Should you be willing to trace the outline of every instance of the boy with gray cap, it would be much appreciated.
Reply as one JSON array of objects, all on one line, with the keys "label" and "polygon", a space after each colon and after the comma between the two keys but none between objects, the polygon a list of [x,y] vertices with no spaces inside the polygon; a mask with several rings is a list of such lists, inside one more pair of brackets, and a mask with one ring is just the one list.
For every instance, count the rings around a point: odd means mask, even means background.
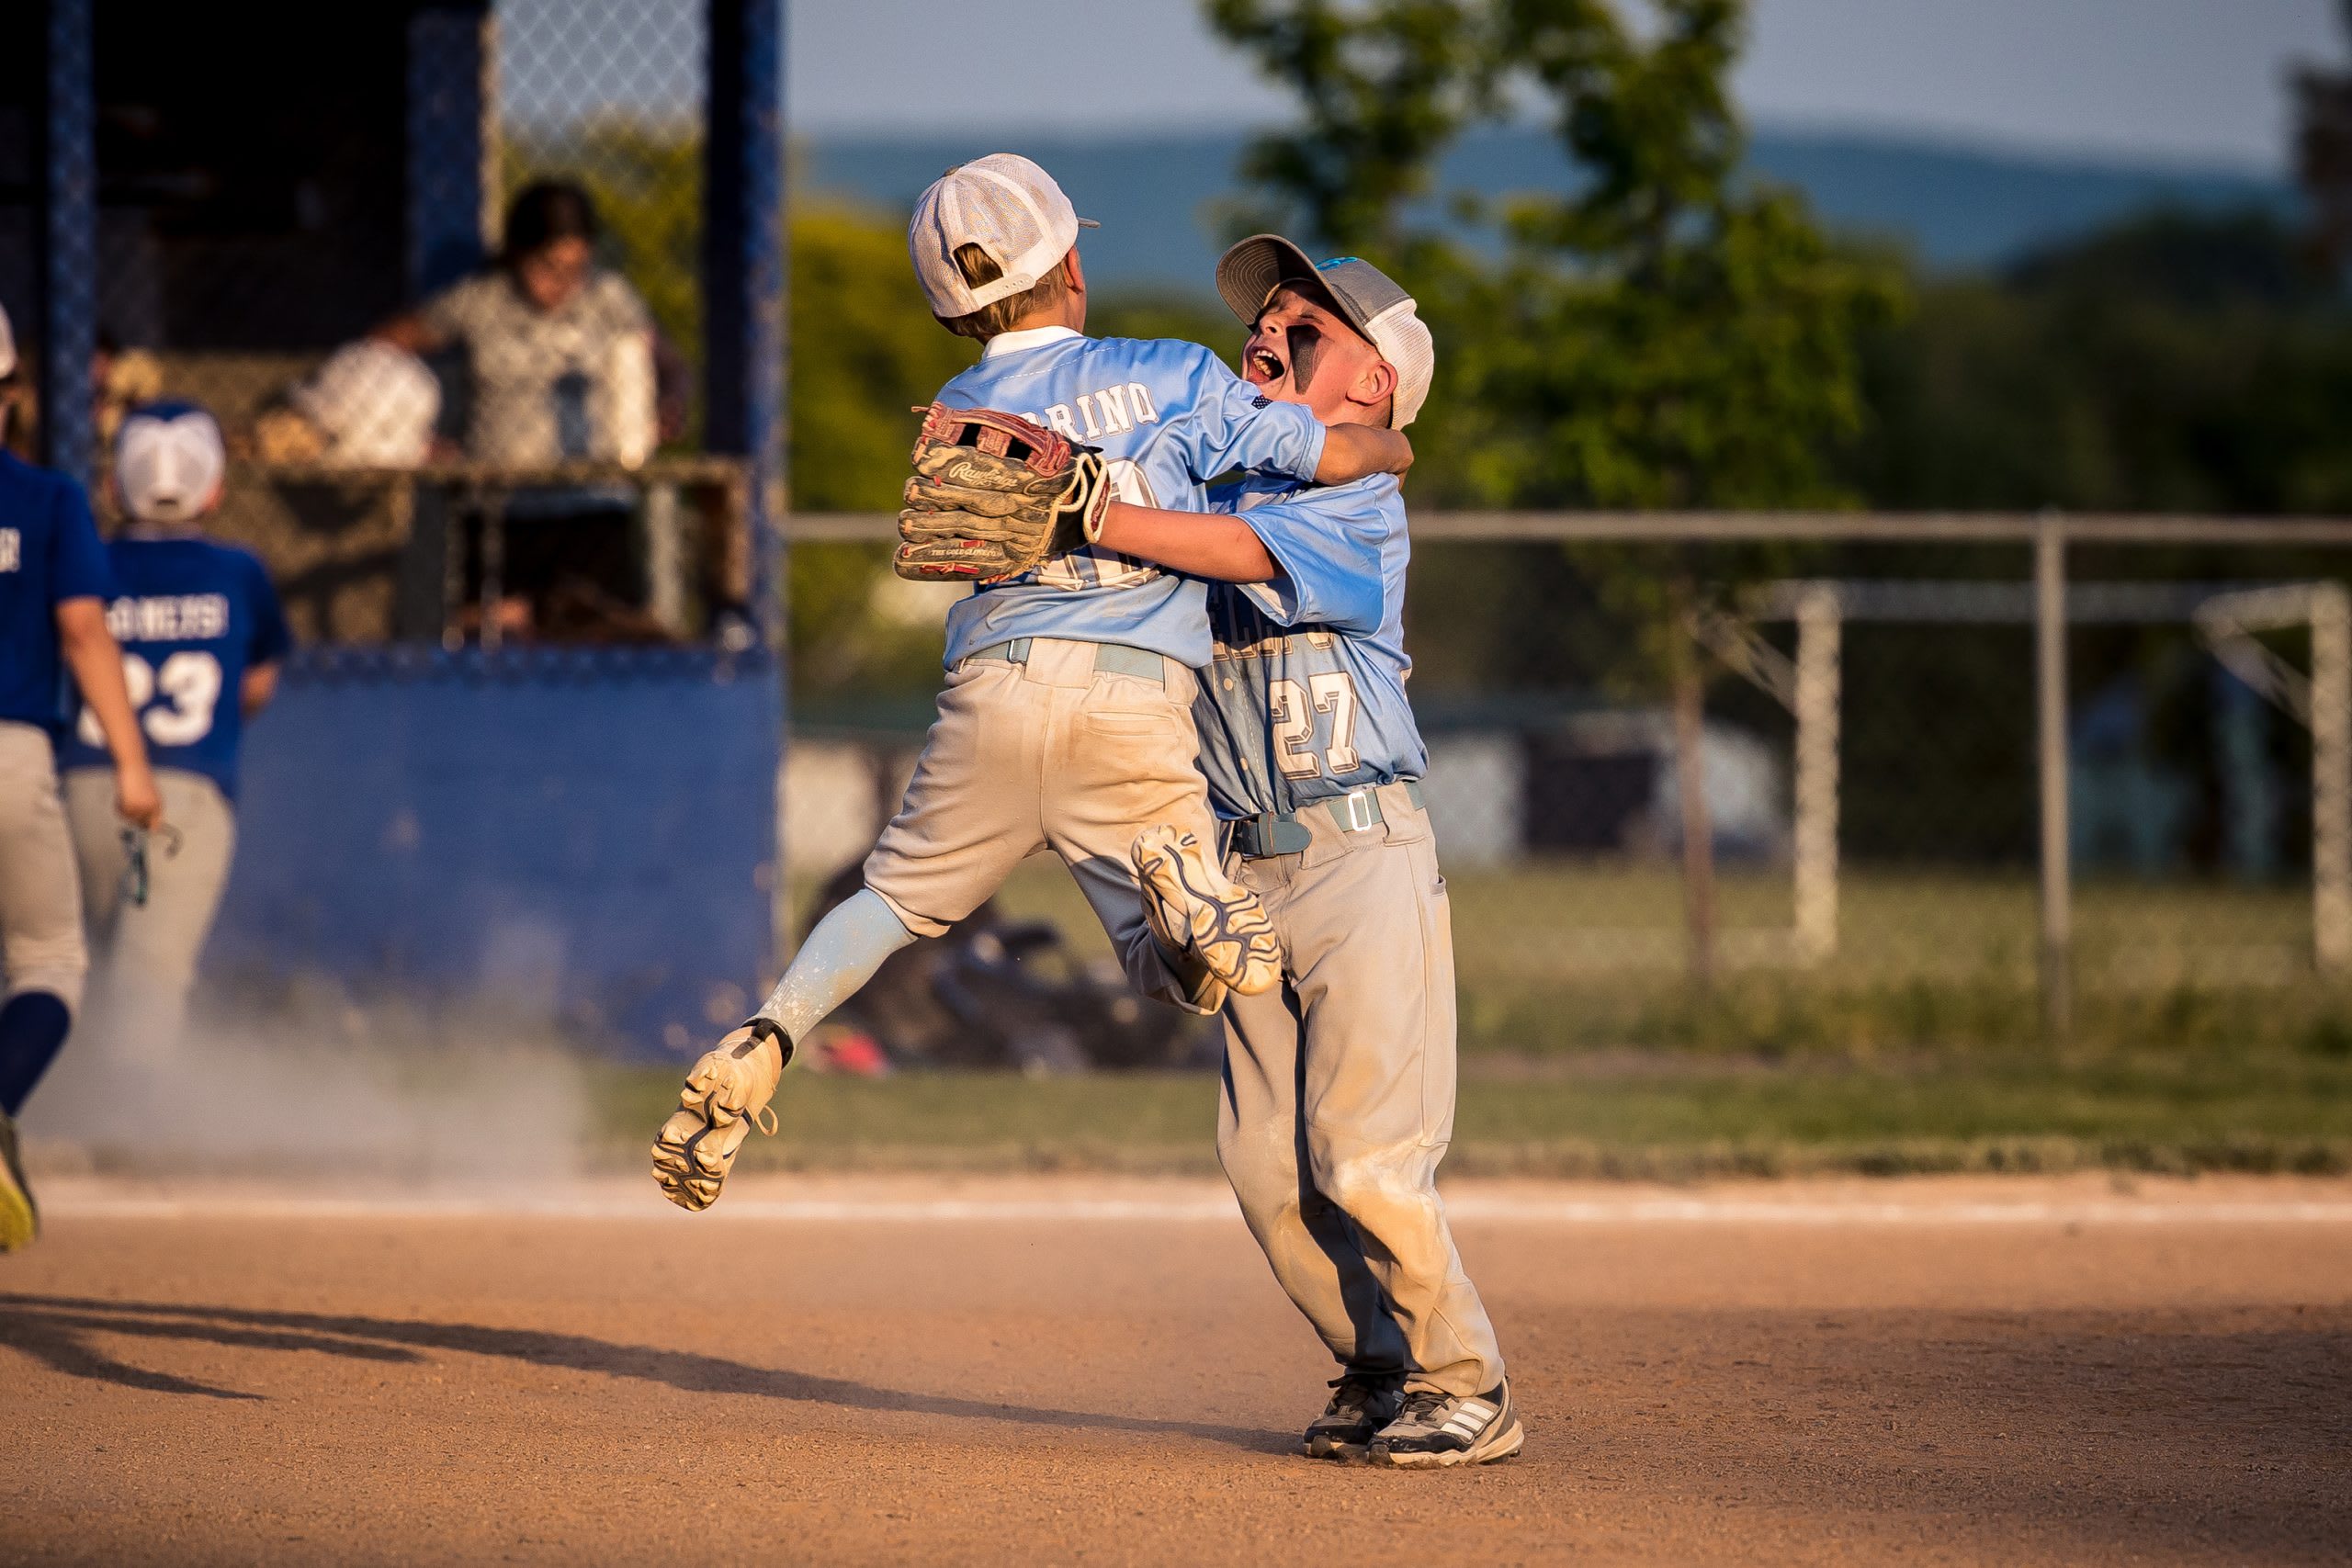
[{"label": "boy with gray cap", "polygon": [[[1212,498],[1234,515],[1214,520],[1114,504],[1102,529],[1105,545],[1221,582],[1209,600],[1216,647],[1196,705],[1203,769],[1225,830],[1231,874],[1261,899],[1287,958],[1280,988],[1227,999],[1218,1152],[1246,1217],[1282,1284],[1340,1363],[1333,1394],[1301,1445],[1309,1456],[1422,1469],[1511,1458],[1524,1443],[1493,1328],[1455,1249],[1433,1178],[1453,1133],[1456,1010],[1448,902],[1419,784],[1428,759],[1408,700],[1401,618],[1409,540],[1396,481],[1381,475],[1348,485],[1306,488],[1253,478]],[[1221,296],[1250,328],[1243,375],[1268,398],[1303,404],[1328,422],[1404,427],[1419,412],[1434,368],[1433,344],[1409,295],[1368,263],[1349,256],[1316,264],[1288,240],[1260,234],[1228,250],[1216,273]],[[1165,873],[1167,845],[1183,830],[1170,824],[1148,830],[1135,846],[1154,935],[1173,943],[1193,919],[1186,885]]]},{"label": "boy with gray cap", "polygon": [[[58,790],[51,739],[63,719],[63,675],[69,671],[85,694],[101,740],[115,761],[110,814],[143,830],[159,825],[164,808],[124,684],[120,653],[105,623],[104,602],[113,586],[86,497],[73,479],[23,463],[0,445],[0,1253],[26,1247],[38,1233],[38,1212],[18,1160],[15,1119],[65,1042],[81,993],[86,964],[75,863]],[[0,387],[14,380],[18,364],[6,316],[0,311]],[[8,403],[0,398],[0,426]]]},{"label": "boy with gray cap", "polygon": [[[947,616],[946,689],[903,804],[864,865],[865,887],[821,920],[759,1012],[697,1063],[652,1149],[656,1178],[673,1202],[695,1210],[713,1202],[751,1122],[763,1116],[795,1043],[916,934],[939,935],[992,895],[1021,859],[1047,849],[1063,858],[1145,994],[1212,1011],[1227,992],[1273,987],[1281,961],[1255,897],[1226,876],[1211,854],[1214,822],[1196,762],[1195,673],[1212,656],[1204,582],[1094,545],[1047,557],[1035,570],[978,586]],[[986,344],[980,362],[942,389],[941,404],[1014,412],[1100,452],[1111,492],[1144,505],[1206,508],[1206,481],[1234,469],[1340,484],[1408,466],[1411,448],[1395,431],[1359,424],[1327,427],[1304,407],[1267,398],[1196,344],[1085,337],[1086,285],[1075,243],[1081,221],[1052,177],[1027,158],[996,153],[949,171],[919,198],[908,235],[916,273],[942,325]],[[1144,919],[1131,846],[1138,830],[1157,821],[1182,829],[1165,853],[1188,887],[1198,924],[1182,943],[1156,943]]]}]

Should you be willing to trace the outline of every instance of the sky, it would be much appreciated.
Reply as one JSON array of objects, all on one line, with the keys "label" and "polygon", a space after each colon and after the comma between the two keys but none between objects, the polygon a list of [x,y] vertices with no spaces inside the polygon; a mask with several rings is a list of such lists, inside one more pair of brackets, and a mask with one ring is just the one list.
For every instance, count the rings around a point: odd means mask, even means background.
[{"label": "sky", "polygon": [[[2336,62],[2348,54],[2335,0],[1756,0],[1751,46],[1736,74],[1737,96],[1755,120],[1778,126],[1863,129],[2024,150],[2273,171],[2284,168],[2290,111],[2286,73],[2296,59]],[[1287,103],[1213,38],[1183,0],[797,0],[792,5],[787,113],[795,131],[814,135],[991,128],[1122,134],[1283,119]]]}]

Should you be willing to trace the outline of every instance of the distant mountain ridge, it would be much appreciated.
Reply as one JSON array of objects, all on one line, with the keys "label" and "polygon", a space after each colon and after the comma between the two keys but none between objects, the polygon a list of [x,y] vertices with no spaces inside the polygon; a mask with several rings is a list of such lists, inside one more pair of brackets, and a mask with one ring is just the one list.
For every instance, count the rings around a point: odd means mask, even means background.
[{"label": "distant mountain ridge", "polygon": [[[1859,132],[1763,130],[1751,136],[1749,165],[1758,176],[1803,189],[1823,219],[1838,229],[1894,239],[1938,271],[1995,267],[2026,251],[2153,209],[2295,210],[2297,196],[2286,180],[2253,175],[2020,152]],[[1082,213],[1103,222],[1083,245],[1091,280],[1114,288],[1205,291],[1222,219],[1241,193],[1234,170],[1247,130],[1096,138],[1057,134],[991,138],[814,138],[800,149],[803,185],[904,211],[922,186],[955,162],[989,151],[1012,149],[1035,157],[1057,175]],[[1444,164],[1443,186],[1494,196],[1511,191],[1564,187],[1569,174],[1548,133],[1530,129],[1487,130],[1464,139]]]}]

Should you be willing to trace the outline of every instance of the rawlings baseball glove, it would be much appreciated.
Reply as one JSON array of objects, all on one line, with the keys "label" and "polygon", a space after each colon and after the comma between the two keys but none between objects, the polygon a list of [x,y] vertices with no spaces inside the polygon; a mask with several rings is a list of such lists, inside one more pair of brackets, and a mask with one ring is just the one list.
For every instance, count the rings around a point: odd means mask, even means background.
[{"label": "rawlings baseball glove", "polygon": [[711,1206],[752,1124],[772,1134],[776,1123],[769,1105],[793,1046],[775,1022],[760,1017],[731,1032],[698,1061],[685,1080],[679,1109],[663,1122],[652,1145],[653,1175],[671,1201],[692,1212]]},{"label": "rawlings baseball glove", "polygon": [[989,410],[962,410],[933,403],[927,411],[913,453],[913,474],[906,485],[893,567],[900,577],[920,581],[1000,581],[1030,570],[1049,557],[1097,541],[1111,497],[1105,463],[1098,453],[1018,416]]}]

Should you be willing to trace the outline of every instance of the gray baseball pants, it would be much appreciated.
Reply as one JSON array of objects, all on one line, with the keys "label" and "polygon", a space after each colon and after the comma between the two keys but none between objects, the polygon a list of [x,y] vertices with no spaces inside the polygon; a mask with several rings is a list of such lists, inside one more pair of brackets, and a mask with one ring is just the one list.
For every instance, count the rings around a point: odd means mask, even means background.
[{"label": "gray baseball pants", "polygon": [[88,1031],[100,1049],[129,1063],[151,1065],[177,1049],[200,955],[225,886],[236,840],[234,811],[213,781],[200,773],[167,768],[155,772],[166,821],[177,838],[158,831],[148,840],[147,898],[140,905],[129,897],[130,852],[114,805],[114,774],[105,767],[70,770],[64,788],[94,965]]},{"label": "gray baseball pants", "polygon": [[1408,1388],[1474,1396],[1502,1382],[1504,1365],[1490,1319],[1459,1258],[1433,1179],[1452,1135],[1455,1101],[1456,1013],[1449,905],[1428,818],[1399,785],[1381,789],[1382,823],[1348,832],[1321,809],[1302,814],[1311,840],[1304,852],[1227,863],[1230,874],[1258,893],[1287,952],[1285,984],[1271,992],[1229,999],[1217,1149],[1246,1219],[1283,1287],[1347,1370],[1405,1372]]},{"label": "gray baseball pants", "polygon": [[42,729],[31,725],[0,719],[0,998],[33,989],[56,994],[71,1010],[80,1002],[87,964],[74,856],[55,773],[51,740]]}]

